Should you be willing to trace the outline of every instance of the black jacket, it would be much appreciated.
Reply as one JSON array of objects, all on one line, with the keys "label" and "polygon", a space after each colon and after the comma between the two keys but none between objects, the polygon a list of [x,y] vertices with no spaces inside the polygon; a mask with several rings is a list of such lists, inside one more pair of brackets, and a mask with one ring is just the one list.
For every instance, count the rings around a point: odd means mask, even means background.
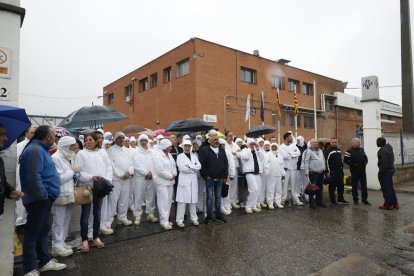
[{"label": "black jacket", "polygon": [[307,149],[307,145],[305,144],[301,147],[297,145],[297,147],[300,151],[301,155],[298,158],[297,166],[297,170],[300,170],[301,169],[302,161],[302,156],[303,152]]},{"label": "black jacket", "polygon": [[228,160],[224,149],[219,146],[219,153],[218,155],[212,150],[210,146],[204,146],[199,150],[199,154],[198,158],[201,164],[201,168],[200,172],[201,176],[205,179],[209,177],[213,179],[222,179],[228,176]]},{"label": "black jacket", "polygon": [[365,169],[368,162],[368,159],[363,148],[351,148],[347,150],[346,150],[344,158],[344,163],[349,165],[351,173],[354,172],[365,172]]},{"label": "black jacket", "polygon": [[10,193],[15,190],[14,189],[7,181],[5,174],[5,169],[3,160],[0,156],[0,214],[1,216],[4,212],[4,202],[5,198],[10,198]]},{"label": "black jacket", "polygon": [[328,172],[335,173],[342,173],[343,171],[343,163],[340,149],[336,147],[330,147],[329,149],[324,152],[326,163],[326,167]]},{"label": "black jacket", "polygon": [[378,155],[378,163],[379,171],[381,172],[394,169],[394,155],[392,146],[390,144],[386,144],[378,150],[377,157]]}]

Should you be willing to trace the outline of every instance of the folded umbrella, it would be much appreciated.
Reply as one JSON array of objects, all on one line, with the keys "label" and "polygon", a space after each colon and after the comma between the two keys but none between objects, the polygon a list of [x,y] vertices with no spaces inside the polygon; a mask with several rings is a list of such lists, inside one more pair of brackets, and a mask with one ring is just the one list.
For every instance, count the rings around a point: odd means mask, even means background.
[{"label": "folded umbrella", "polygon": [[24,109],[16,107],[4,105],[0,105],[0,122],[5,128],[8,139],[0,150],[3,150],[8,148],[26,129],[31,126],[30,121]]},{"label": "folded umbrella", "polygon": [[250,129],[246,134],[247,137],[255,138],[260,136],[276,132],[276,130],[274,127],[266,125],[259,125]]}]

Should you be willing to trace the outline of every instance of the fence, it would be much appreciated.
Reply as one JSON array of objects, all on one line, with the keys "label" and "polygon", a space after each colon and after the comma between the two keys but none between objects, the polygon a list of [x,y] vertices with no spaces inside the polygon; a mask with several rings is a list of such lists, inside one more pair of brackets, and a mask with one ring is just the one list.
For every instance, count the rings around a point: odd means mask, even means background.
[{"label": "fence", "polygon": [[383,133],[383,136],[387,141],[393,148],[395,160],[395,165],[399,165],[403,166],[406,164],[414,164],[414,134],[408,134],[400,132],[398,133]]}]

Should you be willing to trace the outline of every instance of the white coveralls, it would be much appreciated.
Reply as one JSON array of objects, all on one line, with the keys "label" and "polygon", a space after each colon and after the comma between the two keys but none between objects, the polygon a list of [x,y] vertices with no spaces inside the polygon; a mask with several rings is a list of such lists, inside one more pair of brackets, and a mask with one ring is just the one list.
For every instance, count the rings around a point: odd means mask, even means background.
[{"label": "white coveralls", "polygon": [[[25,207],[24,208],[23,203],[22,199],[20,199],[16,201],[15,210],[16,219],[15,224],[17,226],[26,224],[27,213]],[[21,184],[19,172],[19,168],[20,166],[19,162],[19,158],[23,150],[30,140],[29,139],[25,137],[25,140],[22,141],[17,144],[17,158],[16,179],[16,191],[21,191]]]},{"label": "white coveralls", "polygon": [[[235,143],[233,142],[230,144],[226,142],[225,146],[226,152],[228,151],[231,153],[230,157],[228,156],[229,163],[229,176],[234,179],[229,181],[229,188],[228,197],[224,198],[223,199],[222,205],[225,209],[230,210],[232,205],[233,204],[237,204],[238,198],[238,177],[237,173],[239,166],[239,162],[238,157],[240,157],[240,151],[241,153],[239,146]],[[231,166],[230,159],[233,159],[234,165],[234,176],[232,176],[230,170],[232,169],[230,166]]]},{"label": "white coveralls", "polygon": [[282,184],[283,185],[282,190],[283,190],[282,197],[282,204],[287,200],[288,194],[288,188],[292,189],[291,190],[292,198],[295,203],[299,202],[300,188],[297,184],[297,162],[300,155],[300,151],[295,144],[285,145],[287,144],[281,144],[279,147],[279,153],[282,154],[284,161],[284,166],[286,173],[285,178]]},{"label": "white coveralls", "polygon": [[267,188],[266,197],[266,201],[269,206],[275,203],[281,204],[282,196],[282,177],[285,176],[284,163],[282,155],[277,151],[270,151],[265,154],[265,159],[264,172],[266,179]]},{"label": "white coveralls", "polygon": [[250,148],[244,148],[241,152],[241,159],[244,173],[247,181],[249,194],[245,207],[250,209],[255,208],[258,202],[259,198],[259,190],[261,183],[261,175],[260,175],[263,171],[262,164],[261,160],[264,160],[264,156],[262,151],[258,151],[255,149],[256,154],[259,167],[259,174],[254,174],[254,161],[252,151]]}]

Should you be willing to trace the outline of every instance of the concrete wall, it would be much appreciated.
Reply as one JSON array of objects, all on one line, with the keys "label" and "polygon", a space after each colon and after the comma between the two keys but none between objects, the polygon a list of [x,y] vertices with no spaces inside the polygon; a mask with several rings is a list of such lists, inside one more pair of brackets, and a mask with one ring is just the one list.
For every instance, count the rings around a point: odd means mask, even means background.
[{"label": "concrete wall", "polygon": [[409,164],[411,165],[404,165],[404,167],[398,166],[396,167],[396,171],[393,177],[394,184],[397,185],[401,183],[408,182],[412,182],[414,179],[414,164]]}]

